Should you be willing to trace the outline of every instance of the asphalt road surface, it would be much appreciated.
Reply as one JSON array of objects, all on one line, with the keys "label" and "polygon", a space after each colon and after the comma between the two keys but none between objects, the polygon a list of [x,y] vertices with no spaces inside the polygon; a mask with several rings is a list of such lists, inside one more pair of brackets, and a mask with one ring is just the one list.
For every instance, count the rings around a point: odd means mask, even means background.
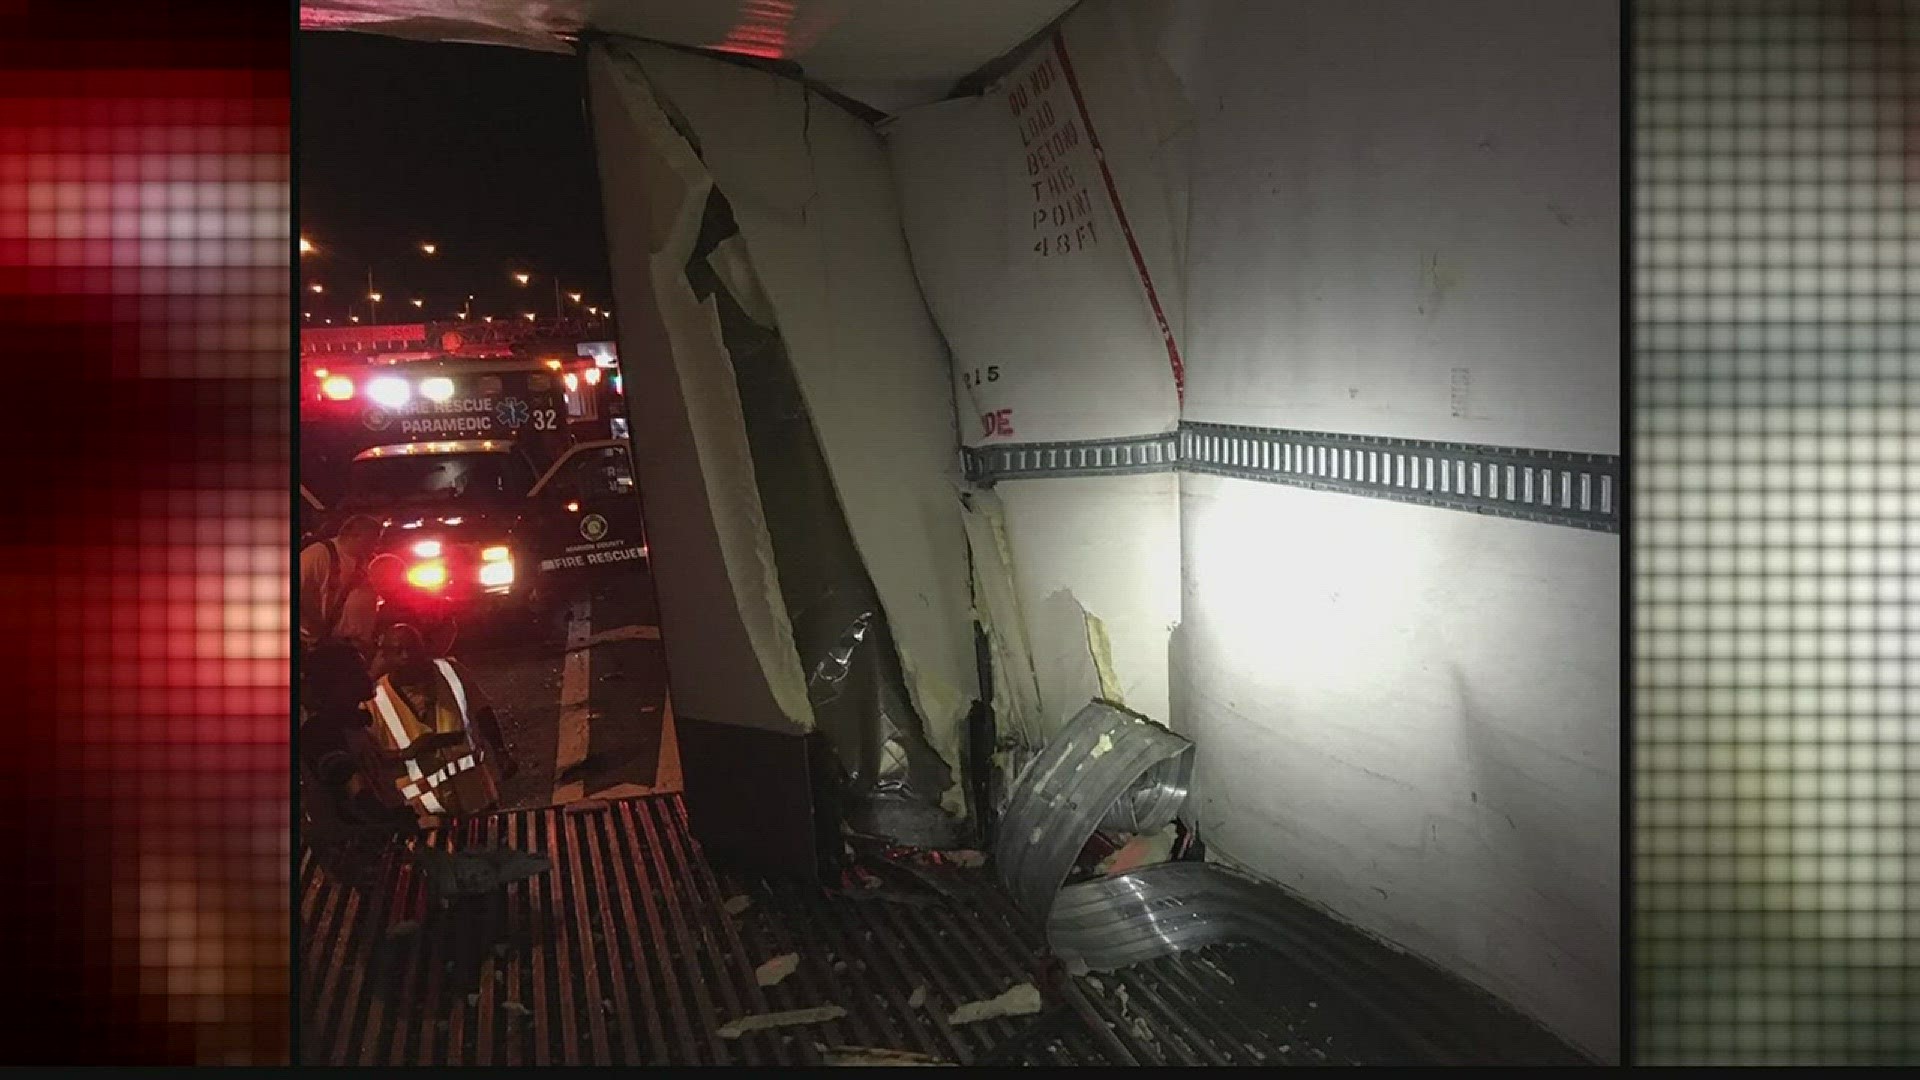
[{"label": "asphalt road surface", "polygon": [[672,736],[665,666],[651,577],[642,566],[552,600],[535,621],[463,629],[453,653],[466,664],[495,705],[510,752],[521,772],[501,785],[502,810],[562,804],[599,795],[616,796],[680,790],[679,764]]}]

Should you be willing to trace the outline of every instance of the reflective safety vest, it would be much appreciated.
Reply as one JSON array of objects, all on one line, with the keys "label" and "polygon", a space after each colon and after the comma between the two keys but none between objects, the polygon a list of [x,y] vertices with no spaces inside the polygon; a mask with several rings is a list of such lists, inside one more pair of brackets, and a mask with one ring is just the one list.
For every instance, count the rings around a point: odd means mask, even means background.
[{"label": "reflective safety vest", "polygon": [[375,722],[371,725],[378,742],[388,751],[405,751],[424,735],[459,732],[467,737],[458,745],[422,751],[403,760],[400,773],[390,779],[403,797],[419,816],[450,816],[484,811],[497,803],[497,786],[483,750],[473,744],[465,688],[449,661],[435,659],[440,682],[428,715],[418,715],[385,675],[375,685],[374,697],[369,704]]}]

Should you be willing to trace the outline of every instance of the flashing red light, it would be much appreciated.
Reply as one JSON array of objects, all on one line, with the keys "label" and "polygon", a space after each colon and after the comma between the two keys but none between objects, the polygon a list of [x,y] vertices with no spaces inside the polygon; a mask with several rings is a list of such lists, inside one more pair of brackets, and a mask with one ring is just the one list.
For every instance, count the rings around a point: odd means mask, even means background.
[{"label": "flashing red light", "polygon": [[436,590],[446,586],[448,575],[445,564],[437,560],[416,563],[406,571],[406,581],[415,587],[427,590]]},{"label": "flashing red light", "polygon": [[322,383],[322,392],[329,400],[340,401],[349,400],[354,396],[355,388],[351,378],[336,375],[325,378]]}]

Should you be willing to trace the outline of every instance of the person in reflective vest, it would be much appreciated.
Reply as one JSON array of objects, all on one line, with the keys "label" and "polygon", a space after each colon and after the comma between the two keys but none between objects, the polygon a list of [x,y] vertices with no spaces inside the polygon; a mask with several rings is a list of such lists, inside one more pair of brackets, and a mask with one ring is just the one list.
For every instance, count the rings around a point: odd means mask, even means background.
[{"label": "person in reflective vest", "polygon": [[382,853],[388,844],[419,830],[418,818],[395,797],[385,798],[363,771],[356,744],[367,741],[370,718],[363,707],[374,691],[362,656],[349,643],[339,642],[318,645],[301,664],[300,726],[297,733],[300,768],[301,841],[336,880],[355,888],[378,885],[382,869]]},{"label": "person in reflective vest", "polygon": [[407,624],[395,624],[378,633],[372,669],[375,678],[373,696],[366,706],[374,739],[397,770],[387,778],[418,817],[435,819],[487,811],[498,803],[496,760],[504,758],[504,745],[493,712],[466,671],[453,660],[433,657],[417,629]]}]

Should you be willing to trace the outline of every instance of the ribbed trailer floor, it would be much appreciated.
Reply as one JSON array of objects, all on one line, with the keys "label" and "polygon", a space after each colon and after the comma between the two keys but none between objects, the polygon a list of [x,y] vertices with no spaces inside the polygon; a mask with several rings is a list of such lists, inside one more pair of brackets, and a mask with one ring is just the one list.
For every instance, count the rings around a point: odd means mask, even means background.
[{"label": "ribbed trailer floor", "polygon": [[[1311,965],[1259,946],[1217,946],[1108,973],[1068,977],[1047,960],[1039,930],[1017,912],[988,870],[916,870],[911,886],[830,892],[732,881],[710,869],[689,833],[680,797],[669,795],[498,814],[461,821],[428,838],[433,846],[505,845],[550,856],[552,872],[422,922],[418,883],[394,852],[378,889],[344,888],[304,852],[300,877],[300,1060],[316,1064],[815,1064],[834,1061],[839,1048],[890,1049],[963,1064],[1319,1064],[1349,1062],[1577,1062],[1570,1049],[1470,988],[1298,904],[1289,908],[1319,944]],[[1042,989],[1043,1012],[955,1024],[949,1014],[960,1004],[988,999],[1024,982]],[[746,1017],[832,1006],[844,1014],[726,1038],[723,1026]],[[759,986],[757,967],[790,952],[799,964],[774,986]],[[1409,1022],[1422,1033],[1415,1046],[1384,1033]],[[1375,1023],[1385,1009],[1404,1023]]]}]

